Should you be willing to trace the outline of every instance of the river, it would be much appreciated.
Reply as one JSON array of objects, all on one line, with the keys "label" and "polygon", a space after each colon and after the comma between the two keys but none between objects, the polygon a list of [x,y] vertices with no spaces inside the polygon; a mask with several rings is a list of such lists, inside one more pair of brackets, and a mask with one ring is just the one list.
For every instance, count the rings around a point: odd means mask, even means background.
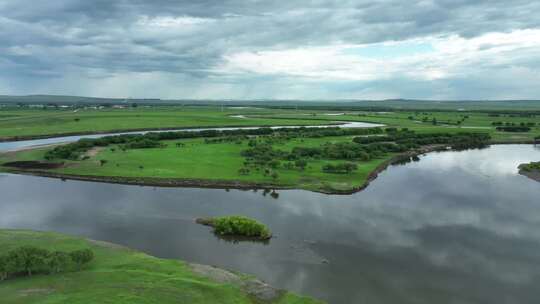
[{"label": "river", "polygon": [[[0,142],[0,153],[10,151],[37,146],[74,142],[84,138],[99,138],[109,136],[127,134],[143,134],[151,132],[165,132],[186,131],[193,132],[209,130],[240,130],[238,129],[248,130],[257,129],[262,127],[213,127],[209,128],[189,128],[169,130],[161,130],[125,132],[109,133],[84,135],[66,136],[41,139],[37,139],[18,141],[4,142]],[[268,128],[274,129],[285,128],[327,128],[331,127],[350,128],[367,128],[382,127],[385,125],[381,124],[360,122],[332,122],[336,124],[328,125],[317,125],[295,126],[269,126]]]},{"label": "river", "polygon": [[[122,244],[159,257],[172,258],[213,265],[252,274],[276,286],[339,304],[360,303],[378,304],[383,303],[540,303],[540,297],[540,184],[517,174],[517,165],[540,159],[540,149],[531,145],[497,145],[483,150],[431,153],[421,157],[420,161],[389,168],[364,191],[348,196],[327,195],[297,190],[279,191],[279,197],[252,191],[181,188],[159,188],[61,180],[20,175],[0,174],[0,227],[54,231]],[[267,224],[276,236],[268,244],[252,243],[232,243],[216,238],[207,227],[194,224],[194,217],[240,214],[255,218]]]}]

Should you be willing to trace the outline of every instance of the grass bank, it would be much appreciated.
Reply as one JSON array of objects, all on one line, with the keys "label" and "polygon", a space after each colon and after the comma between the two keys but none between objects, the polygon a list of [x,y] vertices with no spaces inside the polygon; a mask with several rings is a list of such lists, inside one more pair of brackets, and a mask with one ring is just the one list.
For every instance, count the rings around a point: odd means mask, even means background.
[{"label": "grass bank", "polygon": [[[397,155],[389,154],[382,157],[366,161],[357,162],[359,169],[348,174],[339,174],[325,173],[322,169],[325,164],[337,163],[341,161],[323,159],[311,160],[304,170],[281,167],[274,169],[279,178],[275,178],[262,171],[253,171],[248,175],[240,175],[237,170],[242,167],[245,159],[240,152],[248,148],[247,140],[240,144],[230,142],[207,144],[203,138],[167,141],[165,148],[121,150],[113,145],[104,149],[97,149],[90,152],[87,159],[78,161],[66,161],[63,167],[50,170],[16,170],[4,167],[3,170],[20,173],[27,173],[52,177],[127,184],[147,185],[176,187],[245,188],[302,189],[327,193],[349,193],[362,189],[376,170],[386,164]],[[318,147],[326,143],[352,142],[352,136],[296,139],[273,144],[274,148],[290,152],[295,146],[310,147]],[[0,163],[19,161],[43,161],[45,154],[51,147],[7,153],[0,155]],[[105,165],[100,161],[106,160]],[[181,144],[180,149],[176,144]]]},{"label": "grass bank", "polygon": [[18,230],[0,230],[0,254],[22,246],[33,246],[51,250],[70,251],[89,247],[95,254],[95,259],[85,267],[82,271],[11,279],[0,283],[0,300],[4,304],[61,303],[83,304],[88,303],[157,303],[161,304],[174,303],[206,304],[215,303],[256,304],[270,303],[283,304],[308,304],[320,302],[275,289],[249,276],[207,266],[191,264],[182,261],[160,259],[123,247],[107,243],[62,235],[61,234]]}]

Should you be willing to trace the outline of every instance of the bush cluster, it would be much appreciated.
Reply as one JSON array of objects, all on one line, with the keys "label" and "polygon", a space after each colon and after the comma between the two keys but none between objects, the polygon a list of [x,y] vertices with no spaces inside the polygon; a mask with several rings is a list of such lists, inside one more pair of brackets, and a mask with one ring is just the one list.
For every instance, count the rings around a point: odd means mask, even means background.
[{"label": "bush cluster", "polygon": [[326,143],[318,147],[294,147],[290,152],[274,149],[271,144],[261,143],[242,151],[240,155],[245,156],[247,165],[275,167],[276,161],[282,160],[294,162],[294,166],[302,169],[306,167],[306,159],[322,159],[367,161],[371,159],[378,158],[390,152],[396,153],[406,151],[409,147],[390,143],[379,143],[366,145],[362,145],[354,143]]},{"label": "bush cluster", "polygon": [[501,126],[496,128],[497,131],[508,132],[528,132],[532,129],[530,127],[526,126]]},{"label": "bush cluster", "polygon": [[218,217],[212,219],[212,225],[216,234],[222,235],[237,236],[241,236],[254,238],[267,239],[271,238],[271,234],[269,230],[266,226],[259,222],[253,219],[248,218],[243,216],[229,216],[225,217]]},{"label": "bush cluster", "polygon": [[492,125],[495,126],[513,126],[528,127],[532,127],[536,126],[536,123],[534,122],[522,122],[518,124],[513,122],[503,122],[497,121],[499,122],[492,122]]},{"label": "bush cluster", "polygon": [[358,169],[358,166],[353,163],[348,162],[344,163],[332,164],[327,164],[323,166],[323,172],[328,173],[339,173],[337,174],[349,173]]},{"label": "bush cluster", "polygon": [[[321,159],[355,161],[367,161],[380,158],[389,153],[401,153],[427,145],[438,144],[444,144],[458,150],[473,148],[481,148],[487,145],[490,135],[483,133],[445,133],[417,134],[406,129],[386,128],[386,135],[355,137],[352,142],[326,143],[318,147],[295,147],[289,152],[276,149],[270,143],[250,140],[248,149],[242,151],[241,155],[245,157],[244,167],[239,170],[239,175],[247,175],[251,172],[247,167],[258,167],[277,169],[284,160],[283,167],[287,169],[297,168],[303,170],[307,165],[307,160],[314,159]],[[347,162],[336,167],[330,164],[325,169],[323,166],[323,172],[334,173],[349,173],[354,170]]]},{"label": "bush cluster", "polygon": [[522,167],[523,170],[528,171],[540,171],[540,162],[533,162],[528,164],[527,164]]},{"label": "bush cluster", "polygon": [[481,148],[486,146],[490,138],[489,134],[485,133],[470,133],[466,132],[458,133],[424,133],[420,134],[410,131],[400,131],[384,136],[360,137],[356,137],[353,141],[359,144],[365,144],[379,142],[393,142],[397,144],[406,146],[409,149],[417,148],[421,146],[437,144],[445,144],[450,146],[455,149]]},{"label": "bush cluster", "polygon": [[3,255],[0,255],[0,281],[13,277],[22,276],[31,276],[34,274],[47,274],[64,272],[71,270],[75,267],[79,270],[85,264],[91,261],[94,256],[93,252],[89,249],[85,249],[69,252],[57,251],[51,252],[45,249],[29,246],[24,246],[10,251]]}]

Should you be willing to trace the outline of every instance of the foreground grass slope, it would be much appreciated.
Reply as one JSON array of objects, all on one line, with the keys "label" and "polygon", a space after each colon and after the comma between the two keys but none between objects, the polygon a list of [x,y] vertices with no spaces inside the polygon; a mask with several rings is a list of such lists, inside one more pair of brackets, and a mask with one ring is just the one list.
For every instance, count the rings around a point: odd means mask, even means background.
[{"label": "foreground grass slope", "polygon": [[238,275],[238,281],[218,282],[194,271],[192,266],[182,261],[160,259],[132,250],[115,245],[51,233],[16,230],[0,230],[0,254],[21,246],[29,245],[47,249],[69,251],[89,247],[95,254],[95,259],[86,268],[79,272],[65,273],[50,275],[39,275],[0,282],[0,302],[4,304],[61,303],[81,304],[86,303],[164,303],[187,303],[191,304],[230,303],[240,304],[261,303],[294,304],[310,304],[319,302],[284,292],[274,299],[266,301],[252,297],[242,286],[241,282],[252,279],[244,275]]}]

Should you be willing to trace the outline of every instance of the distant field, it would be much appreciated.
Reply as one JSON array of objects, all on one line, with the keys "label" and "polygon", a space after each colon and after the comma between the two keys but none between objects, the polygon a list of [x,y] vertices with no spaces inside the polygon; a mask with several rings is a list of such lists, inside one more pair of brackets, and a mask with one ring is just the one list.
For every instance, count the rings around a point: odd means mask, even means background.
[{"label": "distant field", "polygon": [[[11,117],[0,118],[0,125],[8,128],[0,128],[0,136],[42,135],[47,134],[109,131],[115,130],[220,126],[259,126],[328,124],[338,122],[362,122],[383,123],[387,128],[408,129],[420,133],[461,133],[466,132],[489,133],[492,143],[528,143],[540,136],[540,116],[527,113],[500,113],[421,111],[406,112],[402,111],[390,112],[347,111],[341,112],[238,108],[222,110],[210,107],[176,108],[163,108],[112,110],[94,110],[74,112],[34,110],[3,112]],[[116,145],[91,151],[86,158],[75,161],[67,161],[65,166],[48,171],[60,174],[127,179],[134,183],[137,178],[183,180],[190,186],[197,185],[204,181],[214,185],[255,184],[270,187],[295,188],[335,193],[351,191],[363,186],[371,172],[394,156],[390,154],[376,156],[366,161],[355,160],[358,169],[346,174],[329,173],[323,166],[342,165],[346,159],[317,158],[309,159],[309,165],[303,170],[293,167],[290,161],[283,159],[275,167],[250,169],[248,173],[238,171],[246,166],[246,158],[240,154],[248,148],[248,140],[244,139],[233,142],[205,143],[204,138],[165,141],[165,148],[129,149],[123,150]],[[271,143],[274,149],[289,152],[295,147],[321,147],[327,143],[352,143],[353,136],[295,138]],[[43,160],[48,148],[13,153],[0,154],[0,163],[24,160]],[[498,125],[509,126],[529,126],[530,132],[508,132],[497,130]]]},{"label": "distant field", "polygon": [[[517,114],[497,114],[497,115],[479,112],[439,111],[405,111],[385,112],[369,111],[290,110],[241,107],[206,107],[165,107],[88,110],[51,110],[0,108],[0,138],[27,137],[44,135],[49,136],[66,134],[91,133],[140,129],[158,129],[203,127],[248,126],[305,125],[324,124],[337,121],[355,121],[381,123],[401,128],[405,127],[422,132],[456,132],[466,130],[489,132],[495,140],[519,141],[530,140],[540,135],[540,115],[528,117],[521,117]],[[524,133],[497,132],[492,122],[501,122],[518,124],[532,122],[536,124],[530,132]],[[327,115],[342,113],[346,115]],[[433,125],[433,118],[438,123]]]},{"label": "distant field", "polygon": [[[339,114],[343,113],[345,115],[328,115],[329,111],[304,111],[301,115],[294,113],[259,114],[249,117],[267,118],[271,117],[288,121],[291,119],[296,119],[303,120],[308,118],[313,120],[332,121],[354,121],[380,123],[393,127],[406,128],[420,132],[465,132],[469,131],[489,133],[495,141],[500,141],[517,142],[531,140],[540,135],[540,114],[529,117],[521,117],[517,114],[496,114],[497,116],[489,116],[494,114],[475,112],[440,112],[422,111],[404,112],[400,111],[396,112],[376,112],[352,111],[334,112],[334,114]],[[496,126],[492,124],[494,122],[513,123],[517,125],[524,123],[535,123],[530,132],[501,132],[496,130]],[[436,124],[432,123],[435,118]]]},{"label": "distant field", "polygon": [[[0,138],[6,138],[45,135],[53,135],[130,130],[139,129],[157,129],[199,127],[246,126],[302,125],[319,124],[324,122],[306,120],[278,120],[267,118],[251,118],[233,117],[236,115],[264,113],[269,110],[246,108],[226,108],[222,109],[215,107],[163,107],[141,108],[90,110],[39,110],[25,109],[21,110],[5,109],[0,109]],[[280,113],[281,111],[272,110],[272,113]]]},{"label": "distant field", "polygon": [[[95,258],[83,271],[46,275],[35,275],[31,277],[14,278],[0,283],[0,300],[2,304],[64,303],[83,304],[106,303],[154,303],[158,304],[177,303],[209,304],[214,303],[249,304],[260,303],[240,287],[242,281],[252,280],[247,275],[237,274],[239,282],[219,282],[202,274],[196,274],[187,262],[160,259],[119,246],[51,233],[16,230],[0,230],[0,254],[21,246],[33,246],[49,250],[71,251],[89,247],[95,254]],[[288,293],[285,293],[267,304],[314,304],[320,302]]]}]

